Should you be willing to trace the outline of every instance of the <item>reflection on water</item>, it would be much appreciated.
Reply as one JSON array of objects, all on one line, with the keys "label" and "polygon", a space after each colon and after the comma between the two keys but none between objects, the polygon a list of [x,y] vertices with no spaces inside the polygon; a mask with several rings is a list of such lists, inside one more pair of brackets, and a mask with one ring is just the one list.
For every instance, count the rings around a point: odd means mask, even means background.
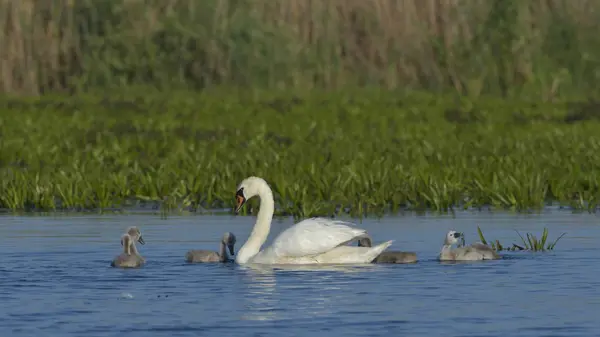
[{"label": "reflection on water", "polygon": [[[328,315],[333,313],[332,302],[336,304],[339,300],[336,295],[345,296],[352,291],[351,287],[353,279],[348,277],[340,277],[339,273],[368,273],[382,267],[374,264],[356,265],[331,264],[317,265],[276,265],[248,264],[237,267],[244,272],[244,278],[248,280],[244,295],[247,312],[241,318],[248,320],[272,320],[310,317],[316,315]],[[306,293],[302,301],[297,303],[292,310],[281,308],[279,292],[301,292]],[[301,283],[289,282],[299,277],[306,280]]]},{"label": "reflection on water", "polygon": [[248,320],[258,320],[262,321],[273,320],[277,318],[277,293],[275,273],[272,269],[264,268],[253,268],[246,266],[239,267],[239,269],[243,271],[243,275],[246,282],[244,282],[244,293],[243,298],[246,311],[241,317],[241,319]]},{"label": "reflection on water", "polygon": [[[600,229],[595,215],[555,213],[523,216],[461,213],[456,217],[398,217],[363,223],[375,241],[395,240],[390,250],[416,251],[419,263],[406,265],[282,265],[188,264],[183,261],[188,249],[216,249],[224,231],[235,232],[240,247],[252,228],[253,219],[248,217],[176,217],[164,219],[148,216],[79,217],[0,217],[0,277],[0,331],[3,336],[196,336],[200,335],[255,336],[385,336],[398,335],[421,336],[594,336],[600,334],[597,317],[600,300],[600,250],[596,244]],[[488,238],[505,242],[519,242],[514,230],[539,233],[547,225],[551,240],[563,232],[569,233],[559,243],[553,253],[506,252],[500,261],[439,263],[436,259],[445,234],[450,228],[467,234],[467,243],[477,241],[476,228],[479,224]],[[130,225],[138,225],[142,231],[147,245],[137,247],[148,264],[137,270],[121,270],[108,267],[111,259],[121,251],[120,234]],[[293,222],[286,221],[285,226],[276,221],[271,237]]]},{"label": "reflection on water", "polygon": [[372,271],[382,267],[381,265],[371,264],[356,264],[352,265],[346,264],[291,264],[287,265],[283,264],[273,264],[269,265],[265,264],[247,264],[239,267],[244,269],[248,268],[256,271],[272,273],[274,271],[297,272],[328,272],[351,273]]}]

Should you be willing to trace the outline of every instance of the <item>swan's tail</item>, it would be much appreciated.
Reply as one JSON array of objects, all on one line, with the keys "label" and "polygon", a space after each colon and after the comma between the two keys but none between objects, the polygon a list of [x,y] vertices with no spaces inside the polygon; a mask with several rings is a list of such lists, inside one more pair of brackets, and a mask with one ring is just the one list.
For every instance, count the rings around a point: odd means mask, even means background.
[{"label": "swan's tail", "polygon": [[365,256],[366,262],[371,262],[376,258],[393,243],[394,240],[390,240],[370,248],[366,253]]},{"label": "swan's tail", "polygon": [[391,240],[373,247],[338,246],[331,250],[313,257],[313,263],[351,264],[357,264],[370,263],[386,249],[392,244],[393,240]]}]

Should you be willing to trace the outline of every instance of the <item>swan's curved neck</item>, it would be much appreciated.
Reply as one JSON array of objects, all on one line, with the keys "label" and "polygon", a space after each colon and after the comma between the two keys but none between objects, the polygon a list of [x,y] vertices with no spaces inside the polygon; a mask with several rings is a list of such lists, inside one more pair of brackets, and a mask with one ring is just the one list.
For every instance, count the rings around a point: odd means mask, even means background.
[{"label": "swan's curved neck", "polygon": [[443,245],[440,253],[442,254],[446,254],[451,253],[451,249],[452,245],[445,242],[444,245]]},{"label": "swan's curved neck", "polygon": [[136,247],[135,243],[132,242],[129,247],[130,247],[130,252],[131,254],[129,255],[133,254],[137,255],[138,253],[137,247]]},{"label": "swan's curved neck", "polygon": [[220,247],[220,258],[221,262],[226,262],[229,260],[229,256],[227,252],[227,248],[225,243],[223,242],[221,242]]},{"label": "swan's curved neck", "polygon": [[260,198],[260,209],[258,213],[256,222],[252,231],[248,239],[240,249],[236,256],[236,262],[241,263],[246,263],[251,258],[259,252],[261,247],[267,239],[270,230],[274,209],[274,200],[272,192],[268,185],[264,184],[260,186],[257,196]]}]

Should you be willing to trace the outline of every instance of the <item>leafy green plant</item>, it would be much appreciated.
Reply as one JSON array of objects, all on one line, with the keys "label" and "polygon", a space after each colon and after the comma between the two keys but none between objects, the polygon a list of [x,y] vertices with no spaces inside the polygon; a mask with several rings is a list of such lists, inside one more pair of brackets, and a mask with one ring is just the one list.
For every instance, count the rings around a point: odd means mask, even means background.
[{"label": "leafy green plant", "polygon": [[[384,92],[377,90],[302,93],[257,91],[253,96],[233,91],[208,91],[203,93],[175,90],[150,95],[129,89],[111,95],[97,94],[32,98],[0,97],[0,207],[16,211],[70,211],[91,210],[116,211],[148,204],[157,211],[166,212],[231,210],[236,186],[245,176],[256,175],[264,177],[273,188],[277,214],[297,217],[349,215],[357,217],[378,216],[403,210],[451,212],[457,209],[483,209],[533,211],[552,205],[578,211],[595,212],[600,195],[600,140],[596,137],[598,124],[591,120],[567,124],[562,121],[570,109],[568,104],[538,104],[485,97],[460,100],[473,113],[485,111],[485,117],[474,122],[447,120],[447,108],[456,104],[456,96],[421,92]],[[514,122],[514,110],[522,111],[522,118],[532,123]],[[257,208],[250,207],[241,214],[253,214]]]},{"label": "leafy green plant", "polygon": [[548,237],[548,231],[545,227],[541,237],[538,241],[536,236],[530,233],[526,233],[527,240],[521,236],[521,234],[517,232],[521,239],[526,250],[536,251],[553,250],[558,241],[563,237],[566,233],[561,234],[554,242],[550,242],[546,245]]},{"label": "leafy green plant", "polygon": [[488,243],[483,234],[479,226],[477,227],[478,233],[480,240],[483,244],[490,245],[493,249],[498,251],[505,250],[511,251],[518,250],[524,250],[537,252],[540,251],[553,250],[557,243],[566,233],[562,233],[557,239],[552,242],[548,242],[548,232],[547,228],[544,228],[541,238],[537,240],[537,238],[534,234],[528,233],[526,235],[527,241],[517,230],[517,233],[521,239],[523,246],[512,243],[514,244],[510,247],[505,247],[497,240]]}]

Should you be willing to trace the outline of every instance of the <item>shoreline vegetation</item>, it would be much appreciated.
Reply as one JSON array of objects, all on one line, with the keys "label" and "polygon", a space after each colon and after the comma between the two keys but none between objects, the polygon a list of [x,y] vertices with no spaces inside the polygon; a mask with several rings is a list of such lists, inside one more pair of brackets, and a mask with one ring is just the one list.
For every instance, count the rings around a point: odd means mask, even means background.
[{"label": "shoreline vegetation", "polygon": [[235,95],[228,91],[196,92],[174,91],[148,95],[147,91],[116,93],[112,94],[0,99],[0,207],[12,210],[34,211],[104,209],[127,206],[134,200],[160,203],[163,210],[174,210],[180,207],[209,209],[232,208],[235,185],[248,174],[264,177],[273,188],[279,215],[309,216],[348,213],[352,216],[380,215],[405,209],[441,211],[487,207],[520,211],[538,210],[552,203],[594,213],[598,205],[600,161],[599,117],[593,103],[534,103],[488,98],[469,99],[452,95],[360,89],[298,95],[268,92]]},{"label": "shoreline vegetation", "polygon": [[[250,174],[264,177],[275,191],[276,214],[301,217],[347,213],[354,217],[392,213],[402,209],[442,211],[488,207],[521,211],[538,210],[551,203],[594,213],[598,205],[600,156],[598,82],[600,78],[600,3],[589,0],[489,0],[456,2],[408,0],[334,0],[326,2],[307,0],[124,0],[106,1],[84,0],[0,0],[0,132],[0,208],[16,211],[31,211],[119,209],[140,202],[159,203],[161,210],[231,208],[236,184]],[[254,201],[246,209],[256,212]]]},{"label": "shoreline vegetation", "polygon": [[25,95],[37,95],[60,91],[74,93],[137,86],[150,86],[164,90],[177,87],[197,90],[218,86],[288,90],[340,89],[349,86],[368,86],[389,89],[406,89],[455,93],[466,96],[493,95],[506,98],[523,98],[540,101],[597,97],[597,84],[600,78],[600,37],[597,33],[600,17],[600,3],[593,0],[477,0],[471,1],[371,0],[333,0],[324,2],[313,0],[114,0],[108,1],[86,0],[0,0],[0,92]]}]

